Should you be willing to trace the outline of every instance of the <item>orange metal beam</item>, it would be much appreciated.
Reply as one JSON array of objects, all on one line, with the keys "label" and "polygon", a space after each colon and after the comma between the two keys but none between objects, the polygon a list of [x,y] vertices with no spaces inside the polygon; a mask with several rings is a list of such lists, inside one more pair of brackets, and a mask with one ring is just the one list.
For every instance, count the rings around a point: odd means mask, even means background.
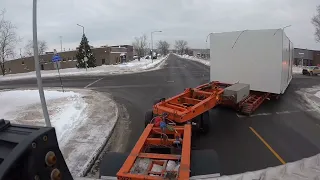
[{"label": "orange metal beam", "polygon": [[182,157],[180,155],[164,154],[147,153],[146,153],[139,153],[141,154],[137,157],[143,158],[156,159],[171,160],[178,160]]},{"label": "orange metal beam", "polygon": [[[174,129],[178,132],[176,133],[180,134],[180,137],[184,131],[184,130],[183,126],[174,126]],[[161,127],[155,127],[151,130],[153,130],[153,132],[159,133],[157,132],[161,132],[163,131],[159,128]],[[163,133],[168,134],[175,134],[176,132],[167,130]]]},{"label": "orange metal beam", "polygon": [[202,100],[200,100],[192,98],[186,97],[181,98],[183,99],[185,103],[192,104],[194,105],[198,103],[202,102]]},{"label": "orange metal beam", "polygon": [[146,141],[149,135],[152,130],[153,124],[148,124],[148,125],[143,132],[136,144],[132,150],[130,154],[121,168],[117,174],[118,177],[121,174],[130,172],[130,170],[132,167],[139,153],[140,153],[144,146],[144,144]]},{"label": "orange metal beam", "polygon": [[163,144],[164,145],[172,145],[175,140],[176,139],[166,139],[166,140],[159,138],[147,138],[145,142],[145,144],[159,145]]},{"label": "orange metal beam", "polygon": [[190,178],[190,168],[191,148],[191,135],[192,131],[191,130],[191,126],[190,124],[186,124],[185,127],[182,150],[180,167],[179,172],[179,180],[186,180]]},{"label": "orange metal beam", "polygon": [[182,112],[186,110],[186,109],[187,108],[182,105],[174,103],[168,102],[164,104],[166,105],[165,106],[169,107],[170,108],[174,109],[178,111],[181,111]]},{"label": "orange metal beam", "polygon": [[119,180],[164,180],[164,178],[160,176],[152,176],[140,174],[137,174],[123,173],[118,174],[120,173],[117,174]]}]

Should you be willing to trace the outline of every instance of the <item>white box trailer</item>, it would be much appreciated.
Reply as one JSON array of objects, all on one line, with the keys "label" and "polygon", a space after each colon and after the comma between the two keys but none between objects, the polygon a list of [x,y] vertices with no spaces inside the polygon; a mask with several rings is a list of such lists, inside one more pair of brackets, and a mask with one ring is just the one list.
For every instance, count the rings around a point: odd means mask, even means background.
[{"label": "white box trailer", "polygon": [[280,94],[284,93],[292,78],[293,50],[293,45],[282,29],[269,29],[265,30],[248,30],[231,32],[213,33],[210,36],[210,56],[211,60],[210,65],[210,81],[218,81],[226,83],[244,83],[250,85],[250,90]]}]

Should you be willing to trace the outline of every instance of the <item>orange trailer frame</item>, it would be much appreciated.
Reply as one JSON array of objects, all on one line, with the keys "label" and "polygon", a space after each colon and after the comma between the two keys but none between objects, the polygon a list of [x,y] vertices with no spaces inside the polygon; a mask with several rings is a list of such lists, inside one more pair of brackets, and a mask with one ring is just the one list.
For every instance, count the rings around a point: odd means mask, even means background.
[{"label": "orange trailer frame", "polygon": [[[174,126],[176,132],[168,131],[164,133],[168,134],[173,134],[176,136],[182,137],[182,147],[181,154],[170,154],[148,153],[144,152],[149,145],[154,145],[156,146],[161,145],[165,145],[169,146],[173,144],[174,139],[167,139],[165,143],[161,138],[154,138],[153,135],[158,135],[161,131],[159,127],[154,127],[154,124],[149,124],[145,129],[140,137],[138,141],[123,165],[117,174],[117,178],[123,180],[157,180],[164,179],[165,173],[167,173],[165,169],[166,165],[165,163],[170,160],[180,161],[180,167],[177,172],[177,179],[181,180],[185,180],[190,178],[190,169],[191,137],[191,125],[187,124],[183,126]],[[139,158],[146,158],[150,159],[150,163],[146,171],[142,174],[133,173],[132,169],[135,163]],[[161,164],[165,168],[160,172],[152,172],[151,169],[153,164]],[[153,175],[159,175],[157,176],[151,176]]]},{"label": "orange trailer frame", "polygon": [[[236,104],[229,100],[225,100],[222,96],[225,88],[231,85],[215,81],[193,88],[188,88],[182,93],[166,100],[163,100],[153,106],[153,112],[154,116],[161,115],[164,113],[168,114],[167,119],[179,124],[183,124],[180,126],[174,126],[174,131],[167,130],[162,133],[160,127],[154,127],[154,124],[148,124],[130,154],[117,174],[117,178],[121,180],[157,180],[164,179],[165,173],[166,161],[171,160],[180,161],[180,167],[177,172],[177,179],[182,180],[190,179],[191,157],[191,139],[192,131],[191,120],[220,104],[230,106],[236,108],[236,109],[245,107],[244,110],[250,113],[256,109],[270,94],[269,93],[257,92],[252,91],[249,96],[240,103]],[[150,153],[146,152],[148,146],[152,145],[157,146],[161,145],[172,146],[177,139],[166,139],[165,141],[161,138],[153,137],[160,134],[170,134],[180,138],[182,147],[181,154],[172,154]],[[149,159],[151,163],[143,174],[132,172],[132,169],[139,158],[145,158]],[[160,172],[152,172],[150,167],[154,164],[162,165],[164,169]]]},{"label": "orange trailer frame", "polygon": [[221,103],[222,99],[222,95],[225,87],[231,86],[228,84],[221,83],[219,82],[215,81],[193,88],[188,88],[182,93],[178,95],[158,103],[153,107],[153,114],[157,115],[161,115],[163,113],[168,113],[168,119],[169,119],[177,123],[184,123],[191,120]]}]

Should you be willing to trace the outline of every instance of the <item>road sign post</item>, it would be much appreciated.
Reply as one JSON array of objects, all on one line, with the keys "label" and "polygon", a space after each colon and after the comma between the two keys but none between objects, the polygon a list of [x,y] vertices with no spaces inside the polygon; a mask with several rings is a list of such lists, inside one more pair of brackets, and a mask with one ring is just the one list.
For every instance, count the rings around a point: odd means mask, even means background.
[{"label": "road sign post", "polygon": [[57,54],[55,54],[52,59],[52,62],[55,63],[58,71],[60,82],[61,87],[63,92],[64,92],[64,89],[62,81],[60,74],[58,62],[61,61],[61,57]]}]

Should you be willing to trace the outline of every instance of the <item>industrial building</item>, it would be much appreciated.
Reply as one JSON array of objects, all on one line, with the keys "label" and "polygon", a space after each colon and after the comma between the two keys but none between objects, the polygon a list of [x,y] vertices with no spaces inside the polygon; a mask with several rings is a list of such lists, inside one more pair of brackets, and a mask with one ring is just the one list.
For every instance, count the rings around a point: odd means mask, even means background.
[{"label": "industrial building", "polygon": [[[125,61],[129,61],[133,60],[133,47],[130,45],[120,45],[116,46],[102,46],[98,48],[92,48],[92,51],[96,59],[96,66],[116,64],[122,63],[122,59],[121,56],[125,56]],[[77,53],[77,49],[75,50],[69,51],[57,52],[62,59],[62,61],[57,63],[52,63],[53,52],[46,52],[46,54],[39,56],[41,70],[53,70],[57,68],[57,66],[62,69],[67,68],[75,68],[77,63],[76,55]],[[6,74],[10,74],[23,73],[33,71],[35,71],[35,65],[33,56],[29,57],[23,57],[5,62],[5,68]]]},{"label": "industrial building", "polygon": [[314,50],[304,49],[298,48],[294,48],[294,63],[295,65],[312,66],[320,66],[320,51]]}]

